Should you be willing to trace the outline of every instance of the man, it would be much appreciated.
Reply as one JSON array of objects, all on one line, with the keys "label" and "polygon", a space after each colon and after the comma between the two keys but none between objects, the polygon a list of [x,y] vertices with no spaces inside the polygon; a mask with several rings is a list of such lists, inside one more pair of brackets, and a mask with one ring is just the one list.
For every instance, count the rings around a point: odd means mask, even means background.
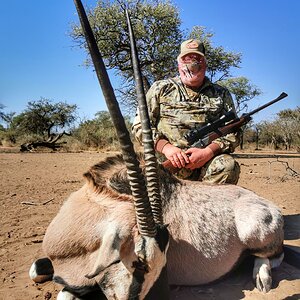
[{"label": "man", "polygon": [[[240,171],[238,163],[228,154],[234,151],[239,142],[238,135],[230,134],[215,140],[205,148],[188,148],[187,142],[184,137],[185,133],[192,129],[201,127],[217,119],[229,110],[235,111],[232,98],[228,90],[216,84],[211,83],[205,75],[207,65],[204,44],[197,40],[191,39],[181,43],[181,51],[178,57],[178,63],[179,77],[158,81],[153,84],[147,94],[147,102],[155,146],[155,150],[166,159],[170,160],[173,166],[181,169],[177,174],[181,179],[200,180],[213,183],[229,183],[236,184],[238,180]],[[136,115],[132,129],[137,140],[141,143],[142,137],[139,114]]]}]

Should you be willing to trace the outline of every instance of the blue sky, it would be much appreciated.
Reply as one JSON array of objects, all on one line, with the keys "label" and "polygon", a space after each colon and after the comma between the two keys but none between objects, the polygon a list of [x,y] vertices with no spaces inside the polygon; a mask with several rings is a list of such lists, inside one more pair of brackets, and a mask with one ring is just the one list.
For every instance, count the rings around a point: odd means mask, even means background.
[{"label": "blue sky", "polygon": [[[71,22],[78,22],[75,7],[72,0],[54,0],[50,1],[40,0],[12,0],[1,2],[0,19],[0,103],[6,106],[4,110],[8,112],[14,111],[18,113],[24,110],[28,101],[38,100],[42,97],[56,101],[65,101],[72,104],[77,104],[81,118],[92,118],[97,111],[106,110],[106,106],[96,77],[92,69],[85,68],[82,64],[86,56],[83,50],[76,48],[68,34]],[[255,116],[254,120],[258,121],[274,117],[277,112],[288,107],[293,109],[300,105],[300,91],[298,73],[300,65],[298,58],[300,51],[300,0],[254,0],[250,1],[232,0],[212,0],[208,1],[194,0],[174,0],[173,3],[179,8],[183,29],[190,29],[195,25],[201,25],[215,33],[213,41],[216,46],[221,45],[228,51],[241,52],[243,56],[242,60],[241,69],[234,71],[234,75],[247,77],[264,92],[250,104],[250,110],[275,98],[284,90],[290,96]],[[82,0],[84,5],[95,6],[96,0]]]}]

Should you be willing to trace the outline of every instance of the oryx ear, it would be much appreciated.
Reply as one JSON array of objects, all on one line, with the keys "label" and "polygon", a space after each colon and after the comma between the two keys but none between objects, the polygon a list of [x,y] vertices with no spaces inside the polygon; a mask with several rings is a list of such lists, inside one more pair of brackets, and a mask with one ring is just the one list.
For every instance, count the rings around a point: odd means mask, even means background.
[{"label": "oryx ear", "polygon": [[106,231],[102,239],[102,241],[97,257],[93,270],[84,277],[86,277],[90,279],[98,275],[103,270],[111,265],[120,261],[120,252],[121,240],[119,234],[119,230],[115,228],[113,229],[115,230],[106,230]]}]

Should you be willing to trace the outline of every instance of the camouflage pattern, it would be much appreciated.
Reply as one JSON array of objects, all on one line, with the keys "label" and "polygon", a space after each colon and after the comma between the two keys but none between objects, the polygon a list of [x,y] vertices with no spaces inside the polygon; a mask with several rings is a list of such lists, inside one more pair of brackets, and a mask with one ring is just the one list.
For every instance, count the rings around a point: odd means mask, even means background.
[{"label": "camouflage pattern", "polygon": [[201,180],[205,182],[216,183],[224,183],[237,184],[239,178],[240,172],[240,166],[231,156],[227,154],[222,154],[217,156],[207,163],[205,166],[201,168],[201,172],[200,176],[198,180]]},{"label": "camouflage pattern", "polygon": [[175,174],[178,178],[183,179],[197,181],[201,181],[209,183],[216,183],[221,184],[223,183],[236,184],[238,181],[240,173],[240,167],[238,163],[233,159],[233,157],[228,154],[222,154],[215,157],[204,165],[202,168],[193,170],[188,169],[184,168],[179,171],[179,172]]},{"label": "camouflage pattern", "polygon": [[[154,141],[161,139],[166,139],[173,145],[183,149],[187,148],[187,142],[183,136],[188,130],[196,128],[200,128],[208,123],[216,120],[226,112],[230,110],[235,110],[232,98],[228,90],[216,84],[211,83],[207,77],[204,82],[199,91],[195,91],[185,86],[181,81],[179,77],[158,81],[152,85],[147,94],[147,102],[153,135]],[[235,148],[239,143],[238,135],[233,134],[229,134],[225,136],[217,139],[213,143],[218,143],[221,148],[223,153],[233,152]],[[132,131],[138,141],[142,144],[142,133],[139,114],[137,114],[133,124]],[[212,181],[213,174],[219,173],[213,170],[220,169],[222,158],[216,167],[215,164],[207,168],[207,175],[202,175],[201,179]],[[186,178],[194,177],[196,172],[185,169],[180,172],[185,174],[178,174],[179,177]]]}]

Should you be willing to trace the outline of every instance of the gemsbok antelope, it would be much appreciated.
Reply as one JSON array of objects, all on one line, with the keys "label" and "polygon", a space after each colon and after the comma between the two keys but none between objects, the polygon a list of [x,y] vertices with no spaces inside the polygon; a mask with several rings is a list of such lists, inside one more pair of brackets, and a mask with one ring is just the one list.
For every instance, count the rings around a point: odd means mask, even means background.
[{"label": "gemsbok antelope", "polygon": [[[177,178],[156,163],[142,88],[138,90],[139,105],[143,123],[143,139],[145,147],[142,172],[140,166],[118,107],[99,52],[95,47],[95,43],[80,0],[74,0],[81,20],[99,80],[121,143],[122,155],[109,158],[93,166],[85,173],[86,183],[82,188],[71,194],[47,229],[43,242],[43,250],[47,257],[34,262],[30,270],[30,277],[36,282],[52,280],[62,285],[64,289],[58,294],[58,299],[169,299],[168,285],[199,285],[212,282],[230,272],[244,256],[250,254],[255,256],[253,275],[257,288],[264,292],[270,291],[272,282],[271,268],[279,265],[283,257],[283,218],[278,208],[267,200],[244,188],[232,185],[210,185],[199,182],[183,181]],[[140,83],[138,61],[134,59],[136,54],[130,25],[129,27],[133,60],[138,88]]]}]

